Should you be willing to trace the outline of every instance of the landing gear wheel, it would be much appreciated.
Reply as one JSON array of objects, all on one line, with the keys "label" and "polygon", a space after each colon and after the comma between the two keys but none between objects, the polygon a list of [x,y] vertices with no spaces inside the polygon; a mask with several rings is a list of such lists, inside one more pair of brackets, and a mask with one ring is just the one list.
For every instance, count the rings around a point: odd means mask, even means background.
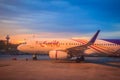
[{"label": "landing gear wheel", "polygon": [[80,61],[80,58],[77,58],[76,61],[78,63],[80,63],[81,59]]},{"label": "landing gear wheel", "polygon": [[37,60],[37,57],[35,53],[32,57],[34,59],[32,60]]},{"label": "landing gear wheel", "polygon": [[81,56],[81,61],[84,61],[85,60],[84,56]]},{"label": "landing gear wheel", "polygon": [[77,63],[81,63],[79,62],[84,61],[84,56],[80,56],[82,57],[78,57],[76,60]]}]

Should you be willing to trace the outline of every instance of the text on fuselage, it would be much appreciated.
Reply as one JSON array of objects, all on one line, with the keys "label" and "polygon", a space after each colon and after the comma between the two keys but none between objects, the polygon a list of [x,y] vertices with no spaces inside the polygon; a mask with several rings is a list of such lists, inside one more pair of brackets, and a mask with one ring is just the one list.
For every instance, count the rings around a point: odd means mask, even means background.
[{"label": "text on fuselage", "polygon": [[60,46],[60,42],[55,40],[51,41],[36,41],[36,44],[40,45],[42,47],[59,47]]}]

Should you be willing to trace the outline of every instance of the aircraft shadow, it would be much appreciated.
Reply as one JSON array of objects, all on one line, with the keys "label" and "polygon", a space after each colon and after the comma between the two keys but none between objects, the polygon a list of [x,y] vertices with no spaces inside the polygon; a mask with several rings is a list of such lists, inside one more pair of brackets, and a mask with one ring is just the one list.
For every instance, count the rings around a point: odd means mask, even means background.
[{"label": "aircraft shadow", "polygon": [[[92,58],[94,59],[90,58],[91,59],[87,58],[89,59],[84,59],[86,60],[79,63],[78,64],[84,63],[82,64],[87,63],[97,64],[101,65],[113,67],[120,68],[120,58],[113,58],[106,57],[102,58]],[[76,64],[75,60],[68,60],[66,61],[60,60],[56,61],[53,62],[57,63],[75,63]]]}]

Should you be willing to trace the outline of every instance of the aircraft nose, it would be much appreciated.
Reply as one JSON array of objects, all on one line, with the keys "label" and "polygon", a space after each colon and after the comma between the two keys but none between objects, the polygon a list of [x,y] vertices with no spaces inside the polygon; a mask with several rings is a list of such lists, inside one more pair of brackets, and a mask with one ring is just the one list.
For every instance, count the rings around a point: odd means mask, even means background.
[{"label": "aircraft nose", "polygon": [[17,50],[22,51],[23,51],[23,45],[22,44],[18,46],[17,49]]}]

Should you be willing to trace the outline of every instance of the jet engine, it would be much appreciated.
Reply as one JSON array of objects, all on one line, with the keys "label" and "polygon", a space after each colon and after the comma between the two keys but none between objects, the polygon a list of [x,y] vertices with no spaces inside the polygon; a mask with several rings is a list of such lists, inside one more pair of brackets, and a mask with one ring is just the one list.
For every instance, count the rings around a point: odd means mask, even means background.
[{"label": "jet engine", "polygon": [[85,54],[90,55],[94,53],[95,52],[91,49],[88,49],[84,51]]},{"label": "jet engine", "polygon": [[67,52],[57,50],[53,50],[49,52],[49,57],[52,59],[67,59],[68,57],[68,56]]}]

